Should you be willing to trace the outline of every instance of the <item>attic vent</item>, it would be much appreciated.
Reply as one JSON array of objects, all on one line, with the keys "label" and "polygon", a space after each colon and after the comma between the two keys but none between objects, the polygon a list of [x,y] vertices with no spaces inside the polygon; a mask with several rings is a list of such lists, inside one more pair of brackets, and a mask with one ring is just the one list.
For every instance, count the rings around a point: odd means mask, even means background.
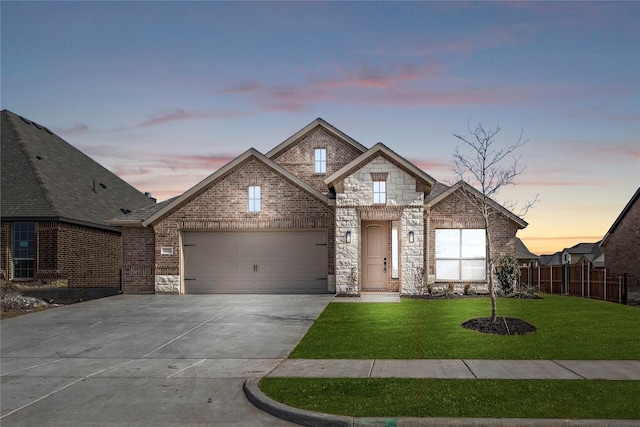
[{"label": "attic vent", "polygon": [[32,122],[25,118],[21,116],[20,117],[24,122],[28,124],[32,124]]},{"label": "attic vent", "polygon": [[131,210],[124,208],[122,208],[120,209],[123,214],[127,214],[131,213]]},{"label": "attic vent", "polygon": [[108,187],[103,183],[100,183],[100,186],[105,189]]},{"label": "attic vent", "polygon": [[36,157],[38,160],[42,160],[43,158],[41,156],[37,155]]},{"label": "attic vent", "polygon": [[43,129],[41,125],[37,124],[36,122],[32,122],[33,125],[39,129],[43,130],[41,129]]},{"label": "attic vent", "polygon": [[53,132],[48,129],[47,127],[43,127],[44,130],[48,133],[53,135]]}]

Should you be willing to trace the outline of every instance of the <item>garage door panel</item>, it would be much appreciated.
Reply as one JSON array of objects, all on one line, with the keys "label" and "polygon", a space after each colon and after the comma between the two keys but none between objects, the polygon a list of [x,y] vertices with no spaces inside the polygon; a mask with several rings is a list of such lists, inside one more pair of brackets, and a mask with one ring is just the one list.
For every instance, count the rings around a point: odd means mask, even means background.
[{"label": "garage door panel", "polygon": [[322,293],[327,292],[327,237],[326,230],[307,231],[237,231],[183,232],[184,252],[185,292],[190,293]]}]

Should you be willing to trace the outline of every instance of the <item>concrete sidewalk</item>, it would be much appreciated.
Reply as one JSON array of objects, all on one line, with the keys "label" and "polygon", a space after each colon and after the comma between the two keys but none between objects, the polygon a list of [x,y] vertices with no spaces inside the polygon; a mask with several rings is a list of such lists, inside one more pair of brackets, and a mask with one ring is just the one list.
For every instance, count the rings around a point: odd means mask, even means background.
[{"label": "concrete sidewalk", "polygon": [[605,360],[601,361],[561,360],[492,360],[460,359],[406,360],[373,359],[363,360],[342,360],[286,359],[267,376],[274,377],[344,378],[420,378],[443,379],[520,379],[531,380],[535,379],[556,380],[592,380],[596,379],[611,380],[640,380],[640,360]]}]

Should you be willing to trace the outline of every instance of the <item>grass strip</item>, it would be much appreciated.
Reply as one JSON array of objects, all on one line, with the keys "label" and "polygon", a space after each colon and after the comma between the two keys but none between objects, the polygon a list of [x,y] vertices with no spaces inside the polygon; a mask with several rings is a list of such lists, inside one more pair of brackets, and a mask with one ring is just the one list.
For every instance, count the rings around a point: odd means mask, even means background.
[{"label": "grass strip", "polygon": [[640,321],[640,309],[608,302],[543,294],[543,299],[531,300],[498,299],[498,315],[520,318],[536,326],[537,333],[518,336],[504,336],[483,334],[462,328],[461,323],[476,317],[487,317],[490,313],[490,298],[431,300],[404,299],[398,304],[360,303],[356,304],[330,303],[289,357],[315,359],[455,359],[462,358],[495,359],[636,360],[640,358],[640,335],[636,332]]},{"label": "grass strip", "polygon": [[637,399],[640,394],[640,381],[568,380],[449,380],[427,379],[389,379],[369,378],[365,379],[323,378],[263,378],[260,387],[271,398],[291,406],[312,411],[358,417],[464,417],[606,419],[640,419],[640,406]]}]

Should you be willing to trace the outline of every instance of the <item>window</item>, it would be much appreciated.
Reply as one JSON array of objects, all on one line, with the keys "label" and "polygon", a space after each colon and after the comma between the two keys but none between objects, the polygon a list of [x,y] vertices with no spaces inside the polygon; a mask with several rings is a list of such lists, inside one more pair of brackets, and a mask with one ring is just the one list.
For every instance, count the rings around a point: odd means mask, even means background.
[{"label": "window", "polygon": [[324,174],[326,173],[326,149],[324,148],[319,148],[315,149],[315,169],[314,167],[315,173]]},{"label": "window", "polygon": [[373,181],[373,204],[386,204],[386,181]]},{"label": "window", "polygon": [[249,200],[248,209],[249,212],[260,212],[260,186],[249,186],[248,191]]},{"label": "window", "polygon": [[13,230],[12,252],[13,262],[13,277],[17,279],[30,279],[34,277],[35,241],[35,223],[13,223]]},{"label": "window", "polygon": [[398,254],[399,250],[398,237],[398,221],[392,221],[391,236],[392,243],[391,250],[391,277],[396,280],[399,276],[398,269]]},{"label": "window", "polygon": [[486,267],[486,237],[484,229],[435,229],[435,236],[436,264],[436,280],[475,281],[482,281],[486,279],[485,269]]}]

